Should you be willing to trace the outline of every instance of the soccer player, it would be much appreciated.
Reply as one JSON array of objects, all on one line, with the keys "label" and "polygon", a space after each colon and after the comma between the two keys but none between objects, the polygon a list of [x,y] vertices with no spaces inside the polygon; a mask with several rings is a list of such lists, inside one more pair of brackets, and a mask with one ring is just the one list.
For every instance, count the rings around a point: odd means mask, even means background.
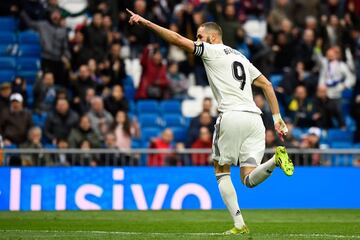
[{"label": "soccer player", "polygon": [[223,44],[222,39],[222,30],[216,23],[208,22],[201,25],[197,31],[197,41],[192,41],[174,32],[153,23],[127,9],[130,16],[129,23],[142,25],[159,35],[162,39],[202,58],[212,91],[218,103],[219,116],[217,120],[213,142],[213,154],[215,173],[218,183],[220,194],[234,221],[234,227],[223,233],[227,235],[250,233],[245,224],[239,207],[235,190],[230,177],[230,166],[239,164],[242,183],[249,188],[255,187],[269,177],[277,165],[289,176],[294,173],[294,166],[289,158],[285,148],[281,146],[277,147],[274,156],[266,162],[260,165],[265,149],[265,128],[262,121],[261,112],[253,100],[251,84],[261,88],[265,95],[272,111],[275,129],[282,140],[288,130],[280,115],[278,103],[272,85],[260,71],[255,67],[239,52]]}]

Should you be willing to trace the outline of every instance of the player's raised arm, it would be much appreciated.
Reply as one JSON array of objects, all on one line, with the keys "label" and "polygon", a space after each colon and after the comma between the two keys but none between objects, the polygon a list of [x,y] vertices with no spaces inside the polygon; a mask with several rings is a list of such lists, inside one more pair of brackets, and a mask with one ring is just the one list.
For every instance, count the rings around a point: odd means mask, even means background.
[{"label": "player's raised arm", "polygon": [[165,28],[158,25],[144,18],[139,15],[134,13],[128,9],[126,9],[130,16],[129,22],[132,26],[132,24],[138,24],[143,26],[151,30],[161,37],[163,39],[169,43],[177,46],[183,49],[188,52],[193,53],[194,51],[194,42],[189,39],[186,38],[177,33]]},{"label": "player's raised arm", "polygon": [[284,122],[281,117],[278,103],[273,87],[271,83],[264,75],[261,75],[253,81],[254,85],[261,88],[262,89],[269,104],[273,117],[275,129],[283,141],[282,136],[287,134],[288,130],[285,123]]}]

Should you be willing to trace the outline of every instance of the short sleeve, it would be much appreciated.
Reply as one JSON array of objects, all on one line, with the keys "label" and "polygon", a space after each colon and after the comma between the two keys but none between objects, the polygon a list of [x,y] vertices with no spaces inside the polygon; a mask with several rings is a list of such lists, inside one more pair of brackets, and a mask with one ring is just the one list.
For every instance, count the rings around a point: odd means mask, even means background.
[{"label": "short sleeve", "polygon": [[197,41],[198,42],[194,42],[194,50],[193,54],[202,58],[207,59],[215,58],[219,53],[219,48],[216,47],[216,45],[210,44],[205,42]]},{"label": "short sleeve", "polygon": [[251,82],[252,82],[261,75],[263,74],[251,63],[250,62],[249,69],[250,76]]}]

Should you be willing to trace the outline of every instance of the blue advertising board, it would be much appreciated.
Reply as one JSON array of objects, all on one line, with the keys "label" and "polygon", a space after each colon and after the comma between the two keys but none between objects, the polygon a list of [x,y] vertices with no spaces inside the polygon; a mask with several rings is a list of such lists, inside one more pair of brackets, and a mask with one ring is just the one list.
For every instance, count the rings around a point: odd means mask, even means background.
[{"label": "blue advertising board", "polygon": [[[218,186],[211,167],[163,167],[159,168],[133,167],[116,168],[110,167],[39,167],[13,168],[1,167],[0,172],[0,210],[9,210],[13,211],[26,210],[123,210],[196,209],[221,209],[225,208],[218,191]],[[286,177],[280,170],[276,170],[270,178],[258,187],[251,189],[246,188],[240,183],[239,168],[232,168],[232,177],[238,196],[240,208],[360,208],[360,168],[297,167],[293,177]]]}]

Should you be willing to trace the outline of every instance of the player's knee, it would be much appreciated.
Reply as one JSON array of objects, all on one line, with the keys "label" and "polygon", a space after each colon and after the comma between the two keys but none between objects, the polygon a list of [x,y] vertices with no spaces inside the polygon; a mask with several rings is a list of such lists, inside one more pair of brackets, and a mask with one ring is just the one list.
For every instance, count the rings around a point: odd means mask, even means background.
[{"label": "player's knee", "polygon": [[251,183],[249,176],[250,175],[248,175],[244,177],[243,181],[242,181],[245,186],[249,188],[253,188],[257,185]]}]

